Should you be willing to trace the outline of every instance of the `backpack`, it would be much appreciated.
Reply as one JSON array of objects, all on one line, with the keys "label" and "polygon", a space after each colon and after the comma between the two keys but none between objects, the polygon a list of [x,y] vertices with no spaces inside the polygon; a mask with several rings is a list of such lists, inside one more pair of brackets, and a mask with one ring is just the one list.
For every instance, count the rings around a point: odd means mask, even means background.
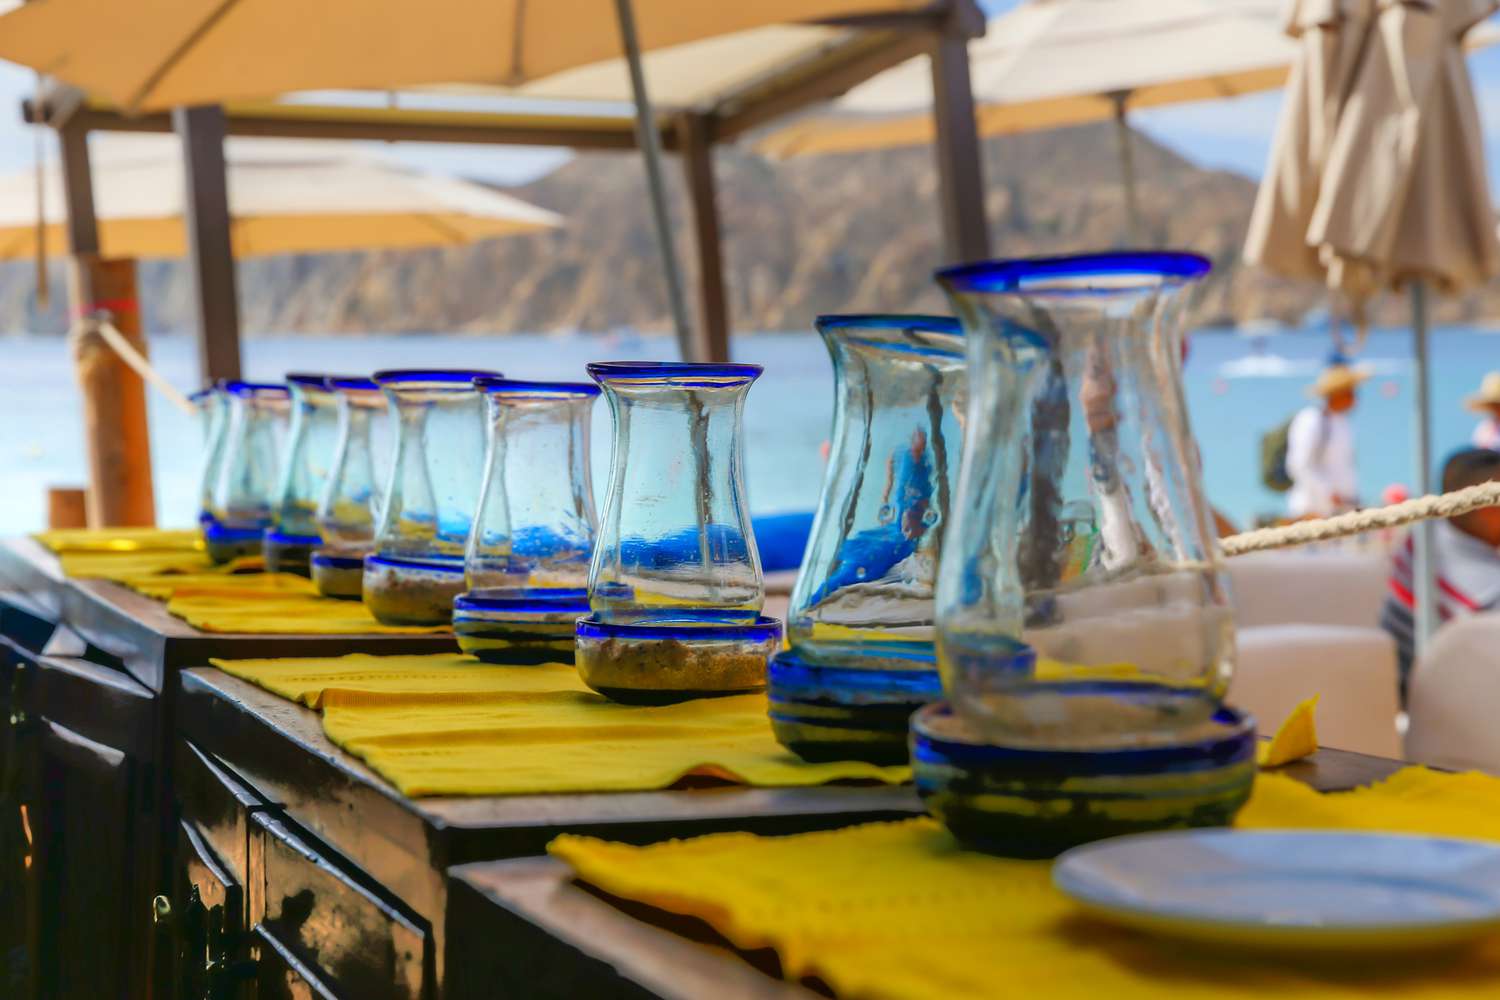
[{"label": "backpack", "polygon": [[1287,461],[1289,433],[1294,417],[1288,419],[1263,435],[1260,441],[1260,480],[1266,488],[1277,493],[1286,493],[1294,485],[1287,468]]}]

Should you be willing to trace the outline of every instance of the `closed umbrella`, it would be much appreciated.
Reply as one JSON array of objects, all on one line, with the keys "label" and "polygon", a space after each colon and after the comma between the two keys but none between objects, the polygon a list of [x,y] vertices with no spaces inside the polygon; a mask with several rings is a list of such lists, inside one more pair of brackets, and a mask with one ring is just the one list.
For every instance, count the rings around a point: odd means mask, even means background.
[{"label": "closed umbrella", "polygon": [[[1292,30],[1316,28],[1324,43],[1303,48],[1309,104],[1288,100],[1273,156],[1256,205],[1260,226],[1251,230],[1246,254],[1267,268],[1296,276],[1306,276],[1313,255],[1327,285],[1358,304],[1385,288],[1409,288],[1413,309],[1416,480],[1421,493],[1429,492],[1431,474],[1427,358],[1427,291],[1458,293],[1500,272],[1500,251],[1487,184],[1479,119],[1462,47],[1465,35],[1500,6],[1497,0],[1450,0],[1437,4],[1415,0],[1367,0],[1358,4],[1302,1]],[[1434,627],[1428,532],[1420,526],[1416,534],[1417,636],[1420,642]],[[1305,142],[1305,164],[1288,148],[1311,136],[1312,123],[1298,124],[1308,105],[1323,111],[1326,142]],[[1283,250],[1305,218],[1304,247]],[[1315,60],[1330,52],[1339,53],[1321,71]]]},{"label": "closed umbrella", "polygon": [[[477,241],[554,227],[562,221],[556,214],[479,184],[407,166],[346,143],[232,138],[225,145],[232,242],[236,256],[464,245]],[[93,185],[101,253],[109,257],[160,258],[186,255],[183,163],[177,139],[168,136],[100,135],[93,140]],[[29,171],[0,177],[0,259],[30,258],[35,252],[37,211],[35,175]],[[42,216],[51,246],[62,243],[66,212],[56,169],[49,167]]]}]

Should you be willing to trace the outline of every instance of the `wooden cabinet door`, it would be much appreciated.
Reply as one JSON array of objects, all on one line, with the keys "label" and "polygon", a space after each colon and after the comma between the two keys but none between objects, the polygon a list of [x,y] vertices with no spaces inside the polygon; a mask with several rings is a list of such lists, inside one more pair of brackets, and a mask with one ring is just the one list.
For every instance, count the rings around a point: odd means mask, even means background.
[{"label": "wooden cabinet door", "polygon": [[167,956],[166,964],[158,964],[158,994],[184,1000],[248,1000],[254,969],[250,963],[244,889],[190,821],[179,822],[176,851],[177,867],[173,891],[168,901],[157,901],[156,912],[161,915],[156,946],[158,957]]}]

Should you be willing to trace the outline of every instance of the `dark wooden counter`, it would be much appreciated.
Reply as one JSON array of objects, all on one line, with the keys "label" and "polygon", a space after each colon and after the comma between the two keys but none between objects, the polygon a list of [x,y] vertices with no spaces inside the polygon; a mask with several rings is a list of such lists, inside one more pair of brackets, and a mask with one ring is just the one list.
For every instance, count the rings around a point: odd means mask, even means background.
[{"label": "dark wooden counter", "polygon": [[[821,994],[775,978],[775,955],[740,953],[700,921],[606,897],[575,882],[567,866],[543,856],[512,861],[477,863],[455,867],[450,873],[449,905],[450,947],[455,958],[450,958],[450,1000],[473,1000],[493,996],[540,998],[653,998],[657,1000],[785,1000],[796,997],[812,1000]],[[1327,749],[1279,771],[1323,791],[1339,791],[1378,781],[1404,766],[1404,762]]]},{"label": "dark wooden counter", "polygon": [[724,830],[790,833],[921,813],[921,806],[910,787],[856,786],[768,789],[732,787],[654,792],[410,799],[327,739],[318,714],[213,668],[183,670],[178,676],[179,730],[185,739],[224,766],[308,836],[310,850],[323,852],[332,865],[349,867],[399,901],[432,929],[435,982],[443,983],[447,867],[471,861],[523,857],[540,853],[549,840],[565,831],[639,843]]}]

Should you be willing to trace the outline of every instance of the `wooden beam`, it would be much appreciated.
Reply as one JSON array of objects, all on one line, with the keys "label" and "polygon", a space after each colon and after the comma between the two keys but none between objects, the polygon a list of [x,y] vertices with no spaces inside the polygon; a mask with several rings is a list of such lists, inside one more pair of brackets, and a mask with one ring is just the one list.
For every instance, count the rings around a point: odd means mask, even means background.
[{"label": "wooden beam", "polygon": [[967,20],[956,7],[953,20],[946,29],[932,36],[930,56],[934,98],[935,152],[938,167],[940,207],[945,240],[946,264],[980,260],[989,257],[988,221],[985,210],[982,153],[977,131],[969,69]]},{"label": "wooden beam", "polygon": [[686,112],[678,118],[679,149],[691,207],[698,264],[698,322],[694,324],[691,336],[692,357],[686,360],[705,362],[724,362],[730,359],[730,332],[729,309],[724,278],[720,221],[717,205],[712,143],[709,138],[711,127],[710,116]]},{"label": "wooden beam", "polygon": [[851,88],[885,70],[930,50],[930,32],[907,32],[888,36],[879,43],[851,53],[845,62],[831,66],[821,65],[806,77],[794,82],[780,81],[776,87],[729,102],[714,118],[711,138],[716,142],[722,142],[811,105],[839,97]]},{"label": "wooden beam", "polygon": [[[74,256],[99,253],[99,244],[88,147],[88,131],[74,122],[58,130],[64,196],[67,212],[67,231],[70,251]],[[94,299],[90,293],[86,299],[74,304],[81,305]]]},{"label": "wooden beam", "polygon": [[182,142],[185,184],[184,221],[189,243],[189,268],[193,282],[201,379],[240,379],[239,317],[224,154],[225,115],[217,105],[177,109],[172,112],[173,125]]}]

